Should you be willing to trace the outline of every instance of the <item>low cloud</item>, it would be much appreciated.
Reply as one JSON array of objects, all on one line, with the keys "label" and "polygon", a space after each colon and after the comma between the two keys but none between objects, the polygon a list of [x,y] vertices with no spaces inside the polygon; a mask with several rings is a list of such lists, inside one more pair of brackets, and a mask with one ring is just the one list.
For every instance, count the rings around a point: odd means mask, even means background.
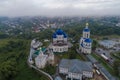
[{"label": "low cloud", "polygon": [[0,16],[7,16],[11,17],[22,16],[86,16],[93,15],[91,16],[98,15],[120,15],[120,0],[0,0]]}]

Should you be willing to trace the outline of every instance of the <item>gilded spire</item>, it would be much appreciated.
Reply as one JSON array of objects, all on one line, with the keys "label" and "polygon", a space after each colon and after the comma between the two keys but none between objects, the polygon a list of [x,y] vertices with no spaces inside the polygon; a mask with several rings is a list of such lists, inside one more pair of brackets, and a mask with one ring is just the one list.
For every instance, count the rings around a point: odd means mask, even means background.
[{"label": "gilded spire", "polygon": [[88,28],[89,24],[90,23],[86,23],[86,28]]},{"label": "gilded spire", "polygon": [[86,26],[89,26],[89,23],[86,23]]}]

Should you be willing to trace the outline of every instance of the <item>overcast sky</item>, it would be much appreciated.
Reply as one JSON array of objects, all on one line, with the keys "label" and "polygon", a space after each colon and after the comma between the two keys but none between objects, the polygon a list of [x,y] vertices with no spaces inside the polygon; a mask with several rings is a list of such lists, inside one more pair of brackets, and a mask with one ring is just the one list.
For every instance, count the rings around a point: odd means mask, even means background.
[{"label": "overcast sky", "polygon": [[120,15],[120,0],[0,0],[0,16],[8,16],[12,17],[21,16],[86,16],[93,15],[91,16],[98,15]]}]

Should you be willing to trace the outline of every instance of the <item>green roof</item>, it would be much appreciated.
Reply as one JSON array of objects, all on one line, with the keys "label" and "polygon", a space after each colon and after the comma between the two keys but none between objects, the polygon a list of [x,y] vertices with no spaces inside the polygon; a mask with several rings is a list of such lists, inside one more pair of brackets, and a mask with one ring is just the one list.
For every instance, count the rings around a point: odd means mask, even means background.
[{"label": "green roof", "polygon": [[40,51],[41,50],[36,50],[34,54],[39,55]]},{"label": "green roof", "polygon": [[[34,54],[39,55],[40,51],[41,50],[36,50]],[[46,48],[41,48],[42,52],[46,51]]]},{"label": "green roof", "polygon": [[43,53],[46,49],[47,48],[42,48]]}]

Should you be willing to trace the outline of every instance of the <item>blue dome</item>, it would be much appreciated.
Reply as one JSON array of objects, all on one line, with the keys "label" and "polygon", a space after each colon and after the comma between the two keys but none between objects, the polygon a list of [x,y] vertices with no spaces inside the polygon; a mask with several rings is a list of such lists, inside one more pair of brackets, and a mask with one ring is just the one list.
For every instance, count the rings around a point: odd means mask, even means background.
[{"label": "blue dome", "polygon": [[83,44],[79,44],[82,46],[83,48]]},{"label": "blue dome", "polygon": [[55,32],[52,36],[52,38],[57,38],[56,34]]},{"label": "blue dome", "polygon": [[87,38],[86,40],[85,38],[85,42],[90,43],[93,41],[89,38]]},{"label": "blue dome", "polygon": [[85,32],[89,32],[90,30],[87,28],[86,27],[83,31]]},{"label": "blue dome", "polygon": [[64,38],[67,38],[67,35],[64,35]]},{"label": "blue dome", "polygon": [[64,38],[67,38],[67,34],[64,32],[63,31]]},{"label": "blue dome", "polygon": [[64,33],[63,30],[59,29],[56,31],[57,36],[58,35],[62,35]]},{"label": "blue dome", "polygon": [[55,35],[63,35],[65,39],[66,37],[67,39],[67,35],[63,30],[59,29],[53,34],[52,38],[53,37],[54,38],[58,37]]}]

